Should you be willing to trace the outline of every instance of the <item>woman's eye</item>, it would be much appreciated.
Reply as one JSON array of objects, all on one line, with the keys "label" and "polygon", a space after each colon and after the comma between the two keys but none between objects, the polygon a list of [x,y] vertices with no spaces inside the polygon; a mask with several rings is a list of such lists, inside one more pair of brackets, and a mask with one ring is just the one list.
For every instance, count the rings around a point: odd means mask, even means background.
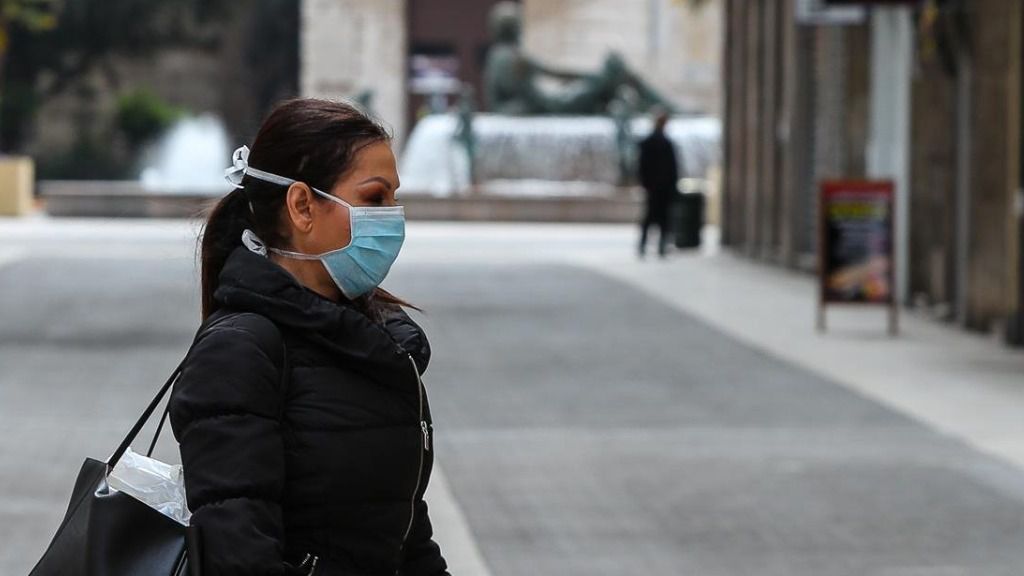
[{"label": "woman's eye", "polygon": [[370,206],[380,206],[383,201],[383,196],[380,194],[372,194],[364,197],[362,204]]}]

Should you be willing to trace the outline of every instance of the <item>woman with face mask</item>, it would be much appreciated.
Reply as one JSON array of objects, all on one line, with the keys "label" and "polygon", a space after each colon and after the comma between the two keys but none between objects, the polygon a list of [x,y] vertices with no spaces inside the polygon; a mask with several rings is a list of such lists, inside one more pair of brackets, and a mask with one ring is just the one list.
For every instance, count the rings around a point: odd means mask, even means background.
[{"label": "woman with face mask", "polygon": [[210,212],[201,243],[203,317],[207,324],[175,384],[169,406],[172,430],[180,446],[188,504],[199,539],[189,551],[204,575],[447,576],[447,566],[433,537],[424,496],[433,463],[432,419],[421,379],[431,353],[424,333],[402,309],[411,306],[379,287],[398,255],[405,235],[404,214],[394,195],[400,184],[387,131],[355,108],[341,103],[301,98],[280,104],[267,118],[250,148],[236,149],[226,176],[237,187]]}]

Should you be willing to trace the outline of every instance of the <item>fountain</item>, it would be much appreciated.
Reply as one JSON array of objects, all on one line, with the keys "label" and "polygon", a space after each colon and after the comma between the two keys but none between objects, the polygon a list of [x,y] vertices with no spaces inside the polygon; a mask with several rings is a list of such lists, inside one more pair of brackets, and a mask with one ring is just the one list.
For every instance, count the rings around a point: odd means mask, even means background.
[{"label": "fountain", "polygon": [[42,181],[39,186],[48,213],[55,216],[153,217],[197,217],[217,198],[231,190],[223,176],[231,152],[227,132],[221,120],[214,115],[205,114],[199,116],[184,118],[174,125],[163,138],[144,155],[139,180],[109,181]]},{"label": "fountain", "polygon": [[405,197],[429,197],[454,206],[471,203],[489,206],[487,214],[503,212],[516,220],[524,216],[532,220],[548,211],[553,219],[583,219],[632,220],[639,211],[639,194],[630,184],[635,178],[635,157],[639,139],[652,131],[650,117],[657,109],[674,113],[666,131],[675,148],[682,178],[703,180],[721,160],[721,123],[717,118],[681,113],[618,55],[609,52],[600,68],[586,71],[559,70],[528,53],[523,47],[521,5],[507,1],[496,4],[491,13],[492,44],[487,55],[484,73],[485,96],[491,113],[476,114],[471,90],[465,90],[456,111],[426,116],[414,127],[402,154],[400,166]]},{"label": "fountain", "polygon": [[146,167],[142,171],[140,179],[143,190],[156,193],[185,194],[199,194],[213,196],[223,195],[228,188],[224,178],[224,169],[231,150],[226,129],[219,118],[210,113],[199,116],[186,118],[178,122],[147,155]]}]

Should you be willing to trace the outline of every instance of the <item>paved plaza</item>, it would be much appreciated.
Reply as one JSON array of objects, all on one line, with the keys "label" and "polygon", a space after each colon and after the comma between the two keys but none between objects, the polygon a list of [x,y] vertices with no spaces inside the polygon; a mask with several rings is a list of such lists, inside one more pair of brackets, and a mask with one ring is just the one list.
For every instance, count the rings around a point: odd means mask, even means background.
[{"label": "paved plaza", "polygon": [[[828,335],[813,332],[813,280],[750,263],[716,250],[638,262],[635,257],[633,226],[413,224],[407,247],[385,286],[423,308],[434,355],[426,377],[435,423],[438,473],[428,495],[439,541],[457,576],[586,576],[659,574],[709,576],[1020,576],[1024,551],[1024,354],[915,316],[905,316],[903,336],[886,338],[883,313],[836,311]],[[0,221],[0,501],[0,576],[27,574],[58,523],[83,457],[107,458],[184,352],[198,320],[194,222],[98,221],[33,219]],[[176,460],[174,440],[166,430],[156,456]]]}]

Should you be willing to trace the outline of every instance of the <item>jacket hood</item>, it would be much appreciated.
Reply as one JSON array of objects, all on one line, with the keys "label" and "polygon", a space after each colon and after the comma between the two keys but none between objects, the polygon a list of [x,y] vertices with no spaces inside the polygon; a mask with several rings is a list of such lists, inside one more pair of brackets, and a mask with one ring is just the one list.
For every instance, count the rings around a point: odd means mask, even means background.
[{"label": "jacket hood", "polygon": [[388,376],[390,372],[410,376],[409,355],[413,358],[420,373],[425,372],[430,356],[429,344],[422,329],[399,308],[386,311],[383,323],[376,323],[349,301],[334,302],[304,286],[289,272],[269,259],[239,246],[229,256],[219,276],[219,285],[214,294],[214,299],[219,305],[233,310],[254,312],[268,317],[284,330],[299,333],[301,337],[328,349],[355,369],[372,377]]}]

